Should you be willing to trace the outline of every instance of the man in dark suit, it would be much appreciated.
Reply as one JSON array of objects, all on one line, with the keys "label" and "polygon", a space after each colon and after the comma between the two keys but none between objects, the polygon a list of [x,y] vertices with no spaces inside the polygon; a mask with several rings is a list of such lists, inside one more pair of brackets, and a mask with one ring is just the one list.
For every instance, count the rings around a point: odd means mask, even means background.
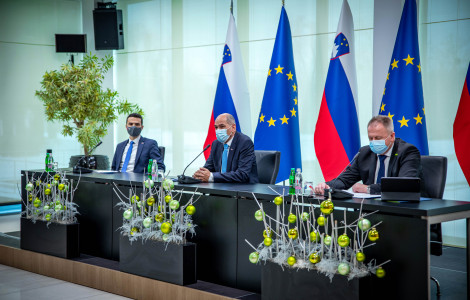
[{"label": "man in dark suit", "polygon": [[158,164],[159,169],[165,170],[165,166],[161,157],[157,142],[154,140],[143,137],[140,134],[143,128],[143,120],[141,114],[133,113],[126,118],[126,128],[129,135],[129,139],[122,142],[117,145],[113,160],[111,169],[116,171],[127,172],[143,173],[147,170],[148,164],[150,159],[156,159]]},{"label": "man in dark suit", "polygon": [[[336,178],[328,182],[318,184],[315,188],[315,193],[323,195],[325,189],[332,187],[338,189],[348,189],[352,186],[353,192],[360,193],[381,194],[381,188],[380,182],[382,177],[422,177],[421,157],[419,151],[415,146],[395,137],[392,120],[386,116],[376,116],[371,119],[368,124],[368,134],[370,145],[361,147],[353,162],[348,166],[346,170]],[[361,180],[364,183],[356,183]]]},{"label": "man in dark suit", "polygon": [[258,177],[256,161],[253,142],[249,137],[237,131],[234,117],[227,113],[218,116],[214,124],[215,126],[217,139],[212,144],[210,155],[203,167],[196,171],[193,177],[199,179],[204,182],[225,182],[248,183],[259,183]]}]

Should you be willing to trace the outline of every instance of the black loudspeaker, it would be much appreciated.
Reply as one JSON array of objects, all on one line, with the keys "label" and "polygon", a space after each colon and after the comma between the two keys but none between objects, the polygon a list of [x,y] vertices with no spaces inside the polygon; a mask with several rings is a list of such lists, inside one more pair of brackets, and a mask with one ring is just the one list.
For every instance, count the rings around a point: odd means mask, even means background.
[{"label": "black loudspeaker", "polygon": [[93,12],[94,27],[95,43],[95,50],[113,50],[124,49],[124,38],[123,31],[122,14],[122,10],[110,9],[95,9]]}]

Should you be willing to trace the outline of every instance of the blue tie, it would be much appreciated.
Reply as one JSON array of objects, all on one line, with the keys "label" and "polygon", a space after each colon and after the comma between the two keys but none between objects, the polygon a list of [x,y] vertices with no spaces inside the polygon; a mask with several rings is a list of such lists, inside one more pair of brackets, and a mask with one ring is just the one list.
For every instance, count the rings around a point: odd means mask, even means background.
[{"label": "blue tie", "polygon": [[224,144],[224,150],[222,156],[222,167],[221,172],[224,173],[225,173],[227,168],[228,152],[228,144]]},{"label": "blue tie", "polygon": [[381,178],[385,176],[385,165],[384,161],[387,156],[385,155],[378,155],[380,162],[379,170],[378,170],[376,183],[379,184],[381,183]]},{"label": "blue tie", "polygon": [[125,160],[122,167],[121,172],[126,172],[130,159],[132,152],[134,141],[131,141],[126,155]]}]

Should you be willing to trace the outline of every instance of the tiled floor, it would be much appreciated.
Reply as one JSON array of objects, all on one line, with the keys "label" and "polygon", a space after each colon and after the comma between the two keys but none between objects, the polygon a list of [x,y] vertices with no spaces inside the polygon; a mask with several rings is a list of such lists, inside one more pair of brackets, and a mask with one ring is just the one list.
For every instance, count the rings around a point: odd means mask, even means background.
[{"label": "tiled floor", "polygon": [[0,265],[0,299],[5,300],[28,299],[43,300],[82,299],[94,299],[98,300],[119,299],[129,299],[120,296],[94,289],[44,276],[3,265]]}]

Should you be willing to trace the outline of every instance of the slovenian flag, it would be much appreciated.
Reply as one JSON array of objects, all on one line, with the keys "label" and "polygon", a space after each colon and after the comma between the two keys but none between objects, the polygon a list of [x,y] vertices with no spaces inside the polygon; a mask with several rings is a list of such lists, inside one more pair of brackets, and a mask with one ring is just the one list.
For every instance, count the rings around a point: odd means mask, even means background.
[{"label": "slovenian flag", "polygon": [[344,0],[343,3],[336,36],[334,40],[334,44],[331,56],[326,82],[314,135],[314,142],[315,150],[325,181],[328,181],[338,176],[341,172],[351,161],[360,148],[360,137],[357,113],[357,87],[354,48],[354,28],[352,15],[347,1]]},{"label": "slovenian flag", "polygon": [[[217,88],[211,117],[207,135],[204,146],[211,144],[216,138],[214,126],[215,119],[221,114],[226,113],[230,113],[235,118],[237,130],[251,137],[252,133],[251,128],[251,120],[249,96],[238,37],[237,31],[234,18],[231,13],[229,23],[223,54],[223,58],[220,70]],[[210,155],[210,148],[204,152],[206,160]]]},{"label": "slovenian flag", "polygon": [[454,146],[456,155],[461,168],[466,178],[468,183],[470,184],[470,156],[468,155],[468,151],[470,148],[470,142],[469,138],[470,134],[470,94],[469,90],[470,78],[470,64],[469,64],[464,84],[460,101],[455,119],[453,126],[453,130]]}]

